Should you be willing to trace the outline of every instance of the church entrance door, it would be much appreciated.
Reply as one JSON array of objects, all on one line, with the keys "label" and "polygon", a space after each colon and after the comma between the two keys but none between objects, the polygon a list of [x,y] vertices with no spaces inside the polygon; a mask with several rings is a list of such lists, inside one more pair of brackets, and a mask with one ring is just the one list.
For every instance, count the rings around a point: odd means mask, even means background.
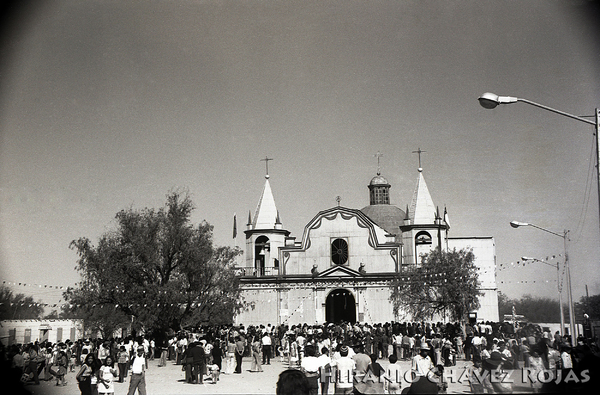
[{"label": "church entrance door", "polygon": [[329,293],[326,300],[326,322],[337,323],[344,321],[352,323],[356,323],[356,306],[354,297],[350,291],[343,289],[336,289]]}]

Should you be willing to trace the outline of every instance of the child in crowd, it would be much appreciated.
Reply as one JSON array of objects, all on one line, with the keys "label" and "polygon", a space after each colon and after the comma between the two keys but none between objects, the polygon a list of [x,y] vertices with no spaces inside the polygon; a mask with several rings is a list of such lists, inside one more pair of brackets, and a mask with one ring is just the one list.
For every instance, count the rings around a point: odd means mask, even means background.
[{"label": "child in crowd", "polygon": [[117,355],[117,361],[118,365],[119,373],[118,379],[120,383],[123,383],[127,370],[127,364],[129,360],[129,354],[126,350],[125,346],[123,345],[122,345]]},{"label": "child in crowd", "polygon": [[65,380],[65,376],[67,372],[68,360],[65,351],[61,349],[59,350],[55,360],[55,363],[57,366],[54,371],[55,371],[56,381],[57,379],[56,386],[64,386],[68,383]]},{"label": "child in crowd", "polygon": [[212,381],[212,384],[216,384],[219,379],[220,371],[220,370],[217,364],[209,364],[208,366],[207,364],[207,369]]},{"label": "child in crowd", "polygon": [[114,394],[114,382],[117,377],[118,373],[114,366],[114,362],[112,356],[107,356],[104,361],[104,363],[99,372],[98,394]]}]

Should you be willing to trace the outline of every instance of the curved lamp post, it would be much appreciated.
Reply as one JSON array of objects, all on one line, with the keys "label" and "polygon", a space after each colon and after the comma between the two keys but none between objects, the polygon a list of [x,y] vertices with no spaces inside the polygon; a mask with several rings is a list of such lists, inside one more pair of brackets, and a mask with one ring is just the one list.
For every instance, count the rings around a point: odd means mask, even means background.
[{"label": "curved lamp post", "polygon": [[560,319],[561,326],[560,331],[561,336],[564,336],[564,330],[565,324],[564,319],[564,315],[562,299],[562,286],[560,282],[560,266],[558,262],[556,264],[552,264],[548,262],[535,258],[522,256],[521,259],[524,261],[531,261],[538,262],[557,268],[557,286],[559,294]]},{"label": "curved lamp post", "polygon": [[[516,221],[511,221],[510,224],[514,229],[523,226],[530,226],[541,230],[559,237],[563,238],[565,267],[567,274],[567,286],[569,310],[569,316],[571,343],[574,347],[576,343],[577,335],[577,328],[575,324],[573,304],[571,284],[570,268],[567,249],[568,234],[569,230],[564,230],[563,234],[558,233],[533,224]],[[559,288],[559,303],[561,303],[561,324],[563,328],[561,328],[561,335],[563,332],[564,324],[564,320],[562,312],[562,305],[561,288]],[[558,264],[557,269],[558,271]]]},{"label": "curved lamp post", "polygon": [[[568,117],[594,126],[596,139],[596,166],[598,186],[598,204],[600,209],[600,110],[596,107],[593,121],[580,116],[573,115],[538,103],[526,99],[508,96],[500,96],[490,92],[486,92],[479,97],[478,99],[481,106],[487,109],[493,109],[501,104],[509,104],[518,102],[522,102],[536,107]],[[600,218],[600,211],[599,212],[599,220]]]}]

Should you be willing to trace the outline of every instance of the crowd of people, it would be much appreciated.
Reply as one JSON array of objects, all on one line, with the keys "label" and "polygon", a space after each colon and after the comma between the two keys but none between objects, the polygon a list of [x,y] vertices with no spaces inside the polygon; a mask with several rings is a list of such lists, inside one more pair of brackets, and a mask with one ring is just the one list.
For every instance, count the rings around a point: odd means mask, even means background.
[{"label": "crowd of people", "polygon": [[[283,372],[278,383],[278,393],[285,393],[286,382],[302,379],[304,384],[291,386],[296,390],[306,387],[309,394],[348,393],[399,393],[408,385],[411,393],[444,391],[447,386],[444,379],[444,368],[455,366],[457,359],[472,361],[473,369],[482,373],[493,370],[526,368],[562,372],[564,378],[571,369],[579,377],[585,368],[595,369],[598,361],[598,343],[582,337],[573,342],[567,337],[543,331],[539,326],[527,325],[515,330],[512,325],[504,323],[485,323],[462,326],[456,323],[431,323],[391,322],[382,324],[350,323],[311,325],[240,325],[206,326],[180,332],[164,339],[148,339],[143,336],[109,339],[68,340],[54,344],[43,342],[11,346],[3,352],[15,376],[34,385],[41,379],[52,380],[59,386],[67,385],[66,374],[72,371],[81,394],[114,394],[114,382],[124,382],[129,375],[129,394],[146,394],[145,373],[149,360],[158,359],[158,366],[166,366],[168,361],[180,366],[185,373],[185,382],[191,384],[218,383],[221,374],[233,375],[242,373],[243,357],[250,358],[250,371],[258,373],[276,357],[294,372]],[[488,382],[486,387],[472,388],[497,392],[505,389]],[[411,361],[411,372],[402,372],[398,361]],[[532,381],[533,390],[541,390],[544,383]]]}]

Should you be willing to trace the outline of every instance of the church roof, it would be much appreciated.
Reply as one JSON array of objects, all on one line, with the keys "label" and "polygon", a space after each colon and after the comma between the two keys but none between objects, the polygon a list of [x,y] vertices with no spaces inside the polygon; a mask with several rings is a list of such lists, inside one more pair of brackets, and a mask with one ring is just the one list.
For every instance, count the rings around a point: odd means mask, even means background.
[{"label": "church roof", "polygon": [[376,224],[387,231],[389,234],[398,235],[401,233],[399,227],[404,224],[405,212],[396,206],[387,204],[378,204],[376,205],[370,205],[362,208],[360,211],[368,217]]},{"label": "church roof", "polygon": [[275,229],[275,224],[280,223],[278,213],[270,185],[268,176],[267,175],[263,191],[257,206],[252,223],[252,229]]},{"label": "church roof", "polygon": [[409,210],[409,217],[413,224],[431,224],[435,223],[436,215],[436,209],[426,183],[421,169],[419,169],[419,175]]}]

